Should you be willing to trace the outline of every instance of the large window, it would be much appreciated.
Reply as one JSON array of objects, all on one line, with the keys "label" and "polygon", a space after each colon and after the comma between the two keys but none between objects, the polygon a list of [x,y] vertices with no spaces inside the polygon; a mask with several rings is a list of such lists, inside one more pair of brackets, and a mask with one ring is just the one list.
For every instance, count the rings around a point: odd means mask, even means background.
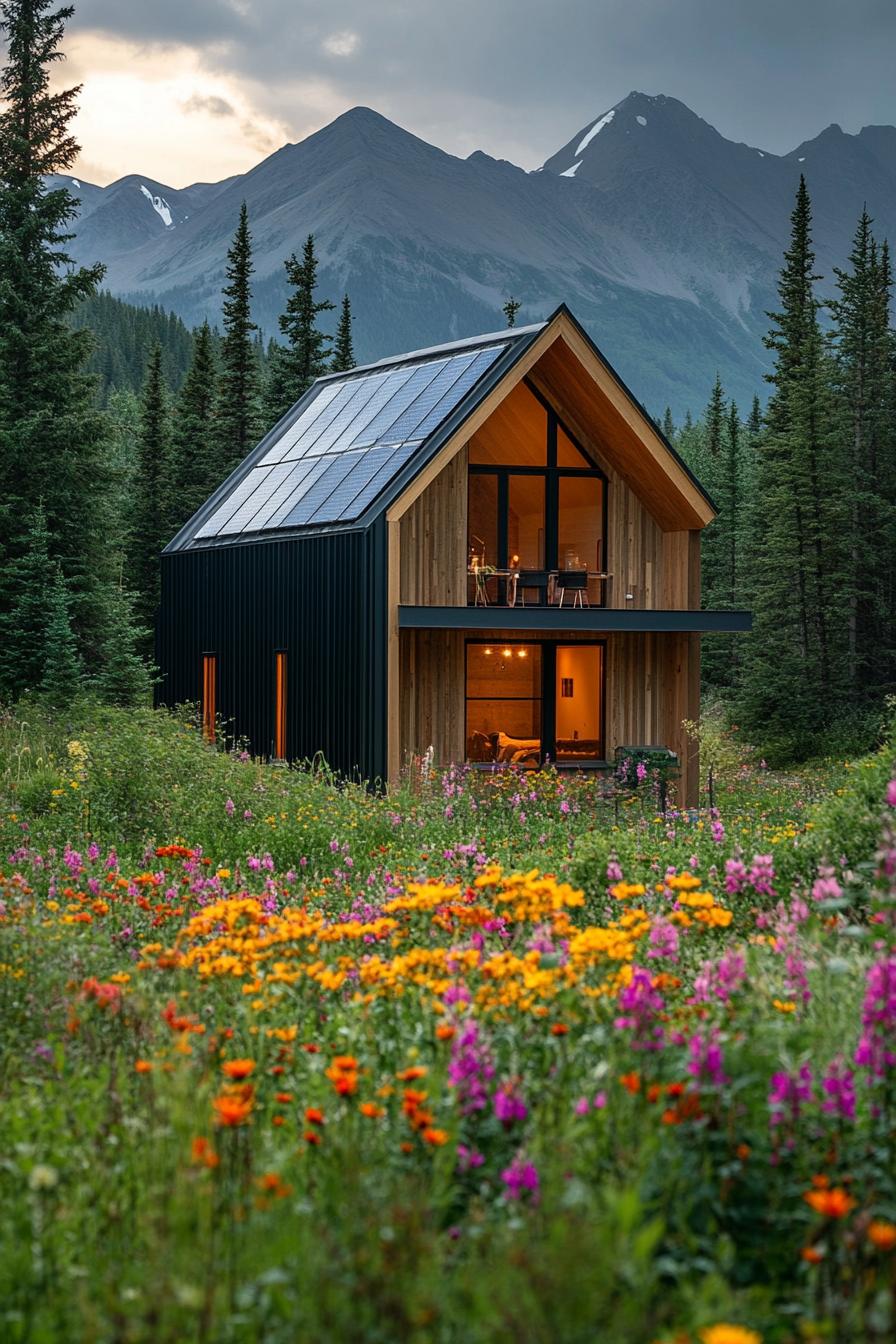
[{"label": "large window", "polygon": [[605,679],[604,645],[598,642],[554,643],[506,643],[471,640],[466,645],[466,754],[469,761],[480,764],[493,763],[535,767],[549,759],[563,766],[586,766],[603,761],[605,755],[604,734]]},{"label": "large window", "polygon": [[469,442],[468,558],[471,575],[469,601],[503,601],[517,590],[505,577],[516,570],[543,575],[540,583],[519,586],[524,601],[547,601],[561,587],[544,576],[561,571],[586,571],[589,603],[596,606],[602,602],[606,564],[606,482],[603,474],[539,394],[525,382],[518,384]]},{"label": "large window", "polygon": [[214,742],[216,738],[216,716],[217,660],[215,654],[204,654],[202,659],[201,682],[202,680],[201,699],[202,725],[203,734],[209,742]]}]

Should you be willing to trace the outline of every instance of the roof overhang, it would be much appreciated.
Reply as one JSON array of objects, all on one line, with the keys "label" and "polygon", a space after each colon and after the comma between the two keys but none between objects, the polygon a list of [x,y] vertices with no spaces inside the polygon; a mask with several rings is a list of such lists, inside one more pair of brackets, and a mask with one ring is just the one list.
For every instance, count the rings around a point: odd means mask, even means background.
[{"label": "roof overhang", "polygon": [[632,488],[664,531],[701,529],[716,517],[716,508],[700,483],[564,304],[546,322],[496,366],[491,382],[474,401],[461,404],[454,422],[448,421],[427,445],[428,454],[417,456],[395,483],[386,502],[390,522],[399,519],[474,434],[514,386],[528,375],[586,442],[592,442]]},{"label": "roof overhang", "polygon": [[726,633],[746,632],[752,630],[752,613],[747,611],[709,611],[584,608],[562,608],[558,606],[535,606],[441,607],[398,605],[398,624],[400,629],[449,629],[475,631],[479,630],[610,633],[615,632]]}]

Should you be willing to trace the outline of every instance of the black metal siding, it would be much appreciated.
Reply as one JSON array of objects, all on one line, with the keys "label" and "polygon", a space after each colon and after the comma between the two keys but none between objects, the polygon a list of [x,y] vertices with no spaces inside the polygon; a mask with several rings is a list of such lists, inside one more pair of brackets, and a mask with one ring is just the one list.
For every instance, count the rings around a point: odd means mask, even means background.
[{"label": "black metal siding", "polygon": [[198,700],[203,652],[217,654],[217,708],[237,736],[247,738],[254,754],[273,755],[275,708],[275,651],[287,651],[287,746],[289,759],[304,759],[320,751],[335,770],[373,781],[386,774],[386,662],[387,602],[385,522],[363,531],[172,553],[162,556],[162,593],[158,624],[157,659],[162,675],[156,701],[170,705]]}]

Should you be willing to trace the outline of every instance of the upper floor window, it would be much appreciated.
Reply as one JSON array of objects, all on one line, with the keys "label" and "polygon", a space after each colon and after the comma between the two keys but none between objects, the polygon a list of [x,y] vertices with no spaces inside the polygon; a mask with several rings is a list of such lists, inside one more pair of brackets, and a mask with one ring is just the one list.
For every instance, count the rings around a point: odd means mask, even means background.
[{"label": "upper floor window", "polygon": [[[511,576],[519,573],[519,600],[545,602],[561,589],[556,575],[573,570],[588,576],[583,581],[591,605],[601,603],[606,562],[606,478],[554,411],[527,383],[521,383],[511,392],[470,441],[468,491],[468,568],[481,576],[471,580],[470,600],[487,595],[490,600],[502,601],[511,590]],[[495,580],[491,587],[483,586],[482,572]]]}]

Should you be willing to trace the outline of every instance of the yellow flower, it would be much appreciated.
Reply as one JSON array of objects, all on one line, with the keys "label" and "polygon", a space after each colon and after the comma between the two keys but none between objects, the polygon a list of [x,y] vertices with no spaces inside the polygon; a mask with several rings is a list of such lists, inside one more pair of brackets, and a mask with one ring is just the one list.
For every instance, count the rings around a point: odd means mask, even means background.
[{"label": "yellow flower", "polygon": [[699,1337],[703,1344],[762,1344],[762,1338],[760,1334],[748,1328],[723,1322],[715,1325],[707,1327],[700,1331]]},{"label": "yellow flower", "polygon": [[793,1013],[796,1009],[796,1003],[793,1001],[785,1001],[775,998],[772,1002],[773,1007],[778,1011],[784,1013]]}]

